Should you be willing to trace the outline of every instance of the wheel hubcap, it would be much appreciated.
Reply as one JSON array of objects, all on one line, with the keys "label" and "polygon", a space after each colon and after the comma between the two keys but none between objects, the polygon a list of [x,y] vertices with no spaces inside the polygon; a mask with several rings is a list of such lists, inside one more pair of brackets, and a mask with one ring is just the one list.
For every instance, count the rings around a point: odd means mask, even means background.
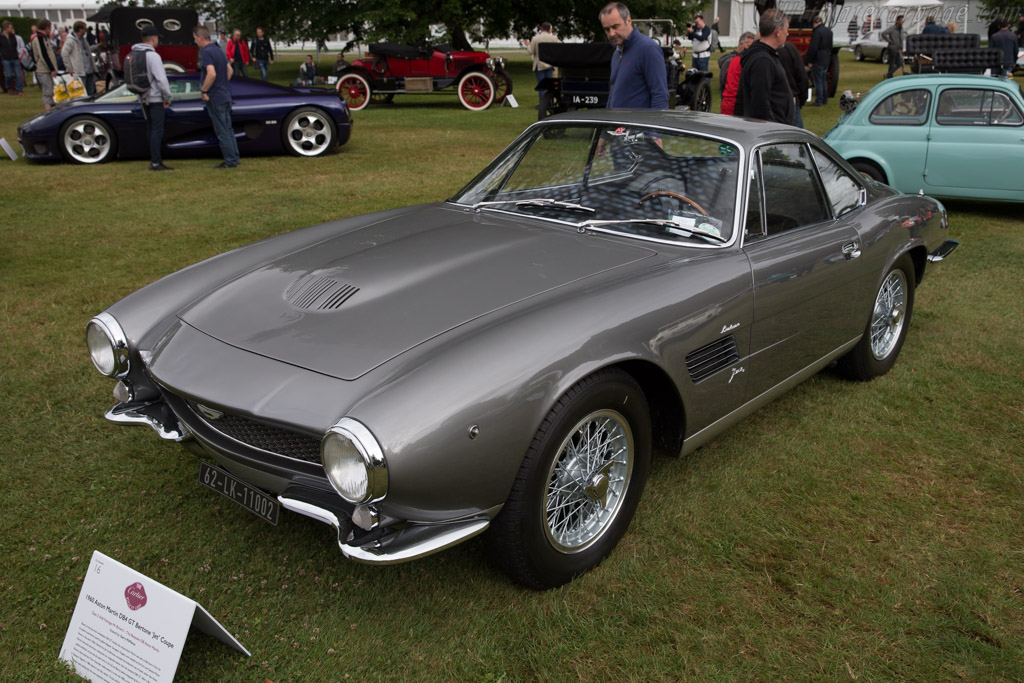
[{"label": "wheel hubcap", "polygon": [[92,122],[83,121],[70,126],[65,133],[65,148],[74,159],[82,163],[94,163],[104,160],[110,151],[110,140],[106,130]]},{"label": "wheel hubcap", "polygon": [[615,411],[603,410],[592,413],[579,422],[561,444],[549,472],[543,506],[545,534],[556,549],[564,553],[579,552],[596,542],[616,519],[624,501],[632,471],[634,447],[632,434],[626,419]]},{"label": "wheel hubcap", "polygon": [[294,150],[300,154],[307,156],[315,156],[326,150],[331,141],[330,128],[328,123],[322,116],[315,114],[305,114],[297,117],[290,123],[287,134]]},{"label": "wheel hubcap", "polygon": [[878,293],[873,313],[871,327],[871,346],[872,354],[876,360],[882,360],[892,352],[900,336],[905,319],[907,286],[904,274],[901,270],[895,270],[887,276]]}]

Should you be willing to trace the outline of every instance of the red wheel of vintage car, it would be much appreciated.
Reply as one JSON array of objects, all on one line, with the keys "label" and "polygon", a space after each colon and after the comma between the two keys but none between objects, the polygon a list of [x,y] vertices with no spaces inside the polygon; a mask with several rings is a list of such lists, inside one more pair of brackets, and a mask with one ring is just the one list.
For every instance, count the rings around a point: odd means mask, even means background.
[{"label": "red wheel of vintage car", "polygon": [[372,92],[369,83],[366,78],[357,73],[349,73],[344,75],[339,79],[337,87],[339,95],[346,103],[350,110],[357,111],[364,109],[371,102]]},{"label": "red wheel of vintage car", "polygon": [[503,69],[497,69],[494,73],[493,79],[495,87],[495,92],[494,103],[501,104],[508,95],[512,93],[512,80],[510,75]]},{"label": "red wheel of vintage car", "polygon": [[488,108],[493,102],[495,98],[495,85],[493,80],[483,72],[471,72],[466,74],[460,79],[457,90],[460,102],[469,110],[478,111]]}]

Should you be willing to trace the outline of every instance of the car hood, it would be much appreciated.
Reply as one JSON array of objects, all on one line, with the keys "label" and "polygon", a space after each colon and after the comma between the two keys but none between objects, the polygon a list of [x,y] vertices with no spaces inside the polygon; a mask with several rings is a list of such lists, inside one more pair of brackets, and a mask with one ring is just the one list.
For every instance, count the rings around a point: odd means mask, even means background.
[{"label": "car hood", "polygon": [[341,379],[352,380],[421,343],[469,321],[541,293],[653,256],[656,252],[645,247],[577,233],[552,225],[474,213],[451,206],[414,207],[357,230],[345,231],[345,221],[338,221],[338,235],[314,246],[287,253],[228,282],[178,315],[184,322],[221,341],[241,349]]}]

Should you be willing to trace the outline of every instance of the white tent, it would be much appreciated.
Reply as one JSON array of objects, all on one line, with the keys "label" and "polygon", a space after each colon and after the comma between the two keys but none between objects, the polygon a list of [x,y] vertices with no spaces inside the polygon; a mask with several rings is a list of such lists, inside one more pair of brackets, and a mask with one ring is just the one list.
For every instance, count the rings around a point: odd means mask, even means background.
[{"label": "white tent", "polygon": [[887,0],[884,5],[885,26],[893,25],[896,15],[904,14],[904,31],[908,35],[921,33],[925,24],[925,19],[929,16],[936,16],[940,14],[943,8],[943,2],[936,0]]}]

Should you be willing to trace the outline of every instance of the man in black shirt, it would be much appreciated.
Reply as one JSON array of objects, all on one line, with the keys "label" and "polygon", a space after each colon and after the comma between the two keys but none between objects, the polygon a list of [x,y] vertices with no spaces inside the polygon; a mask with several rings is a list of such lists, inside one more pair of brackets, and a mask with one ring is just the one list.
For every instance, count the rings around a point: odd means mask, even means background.
[{"label": "man in black shirt", "polygon": [[794,118],[794,100],[778,52],[788,37],[788,18],[784,12],[778,9],[769,9],[762,14],[759,23],[759,30],[762,37],[740,55],[741,65],[740,85],[733,115],[760,119],[790,125]]},{"label": "man in black shirt", "polygon": [[274,63],[274,51],[271,41],[265,35],[262,27],[256,27],[256,36],[253,40],[250,47],[250,53],[260,71],[262,80],[267,82],[269,65]]}]

